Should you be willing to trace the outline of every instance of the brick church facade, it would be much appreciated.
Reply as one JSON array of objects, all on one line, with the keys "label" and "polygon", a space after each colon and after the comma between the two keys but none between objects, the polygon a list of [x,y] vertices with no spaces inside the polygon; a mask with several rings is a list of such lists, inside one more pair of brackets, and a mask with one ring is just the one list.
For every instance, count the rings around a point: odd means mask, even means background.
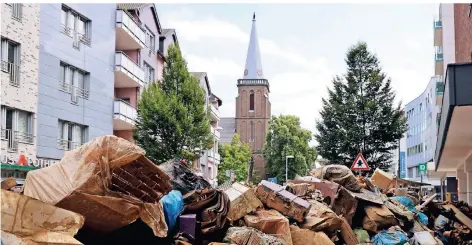
[{"label": "brick church facade", "polygon": [[236,103],[235,118],[221,118],[222,134],[222,143],[229,143],[234,133],[238,133],[242,142],[248,143],[252,150],[252,155],[254,164],[253,177],[255,181],[267,178],[266,173],[266,165],[262,153],[271,116],[271,105],[269,99],[270,88],[268,80],[264,78],[256,27],[255,14],[252,21],[252,27],[243,78],[237,80],[238,95],[236,99]]}]

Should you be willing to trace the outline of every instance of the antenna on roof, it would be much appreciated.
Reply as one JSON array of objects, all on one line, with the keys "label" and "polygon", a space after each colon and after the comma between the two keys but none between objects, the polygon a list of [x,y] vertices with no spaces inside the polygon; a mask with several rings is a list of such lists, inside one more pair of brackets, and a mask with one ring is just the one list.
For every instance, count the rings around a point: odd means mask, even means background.
[{"label": "antenna on roof", "polygon": [[253,19],[254,21],[256,17],[255,16],[255,11],[253,14]]}]

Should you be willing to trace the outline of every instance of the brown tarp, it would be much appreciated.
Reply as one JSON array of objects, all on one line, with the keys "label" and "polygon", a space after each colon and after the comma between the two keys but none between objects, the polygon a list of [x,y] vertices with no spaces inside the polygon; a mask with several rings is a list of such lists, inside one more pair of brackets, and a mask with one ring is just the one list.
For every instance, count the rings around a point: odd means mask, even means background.
[{"label": "brown tarp", "polygon": [[396,217],[394,215],[386,206],[382,205],[383,206],[368,206],[364,207],[366,214],[363,220],[363,228],[368,231],[374,232],[378,232],[382,230],[391,226],[397,225]]},{"label": "brown tarp", "polygon": [[1,190],[1,220],[2,240],[4,244],[70,244],[68,245],[82,244],[73,237],[84,224],[84,217],[79,214],[63,209],[54,206],[11,191]]},{"label": "brown tarp", "polygon": [[292,240],[293,245],[334,245],[334,244],[324,232],[316,232],[306,229],[300,229],[299,227],[292,225],[290,228]]},{"label": "brown tarp", "polygon": [[272,209],[270,210],[265,210],[264,209],[256,211],[254,215],[246,215],[244,218],[245,222],[248,227],[252,227],[257,229],[261,231],[266,234],[274,236],[279,238],[285,240],[288,245],[292,245],[292,240],[290,230],[290,225],[288,219],[282,215],[277,211]]},{"label": "brown tarp", "polygon": [[306,218],[304,223],[299,226],[302,228],[309,229],[314,231],[318,231],[333,232],[341,228],[342,221],[333,211],[323,204],[314,200],[310,200],[311,206],[310,210]]},{"label": "brown tarp", "polygon": [[60,163],[45,168],[28,172],[24,187],[24,194],[50,204],[82,214],[85,218],[85,226],[98,231],[109,232],[129,224],[140,218],[151,228],[156,236],[163,237],[167,236],[167,226],[165,222],[162,205],[159,201],[161,197],[168,193],[172,188],[167,175],[148,159],[144,156],[144,152],[141,148],[126,140],[115,136],[103,136],[95,139],[72,151],[66,152]]},{"label": "brown tarp", "polygon": [[228,213],[230,205],[230,202],[227,194],[220,190],[212,189],[207,189],[203,190],[194,190],[190,192],[183,196],[184,202],[184,213],[190,213],[197,214],[197,220],[201,222],[201,229],[203,234],[210,233],[222,229],[226,223],[226,217]]},{"label": "brown tarp", "polygon": [[325,179],[339,184],[347,189],[351,191],[357,192],[361,192],[361,187],[357,179],[349,168],[343,165],[333,164],[334,165],[329,165],[318,168],[311,171],[310,174],[314,177],[321,179]]}]

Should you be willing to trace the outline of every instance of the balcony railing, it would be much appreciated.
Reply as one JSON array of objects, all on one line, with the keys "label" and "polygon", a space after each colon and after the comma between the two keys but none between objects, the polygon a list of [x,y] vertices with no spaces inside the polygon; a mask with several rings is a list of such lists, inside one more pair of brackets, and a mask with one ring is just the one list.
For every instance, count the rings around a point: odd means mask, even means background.
[{"label": "balcony railing", "polygon": [[34,135],[30,133],[18,131],[14,131],[10,129],[1,129],[1,139],[3,140],[7,140],[8,142],[7,147],[8,151],[11,151],[16,152],[18,149],[18,143],[20,142],[24,143],[31,144],[34,142]]},{"label": "balcony railing", "polygon": [[[117,30],[117,37],[119,42],[123,45],[131,45],[127,40],[131,41],[134,40],[135,44],[133,45],[137,45],[141,48],[144,48],[145,41],[146,39],[146,35],[144,31],[135,21],[129,14],[122,10],[117,10],[116,17],[116,24],[118,28],[121,28],[121,31]],[[125,47],[118,47],[118,49],[126,50]],[[127,38],[126,35],[130,35]],[[138,48],[137,46],[132,48]],[[132,39],[128,38],[131,37]],[[117,45],[120,46],[120,44]]]},{"label": "balcony railing", "polygon": [[217,109],[214,105],[210,105],[210,110],[213,117],[216,121],[218,121],[220,117],[220,113],[218,109],[218,107]]},{"label": "balcony railing", "polygon": [[437,96],[442,96],[444,94],[445,84],[442,82],[437,82],[436,85],[436,92]]},{"label": "balcony railing", "polygon": [[125,73],[128,78],[134,80],[135,86],[130,85],[127,87],[132,87],[143,86],[144,76],[144,72],[142,68],[123,52],[116,52],[115,55],[115,70],[118,71]]},{"label": "balcony railing", "polygon": [[437,29],[442,28],[442,21],[440,20],[435,20],[434,23],[434,28]]},{"label": "balcony railing", "polygon": [[443,53],[436,53],[435,57],[436,61],[443,61]]},{"label": "balcony railing", "polygon": [[10,85],[17,86],[21,85],[20,84],[20,66],[17,64],[10,63],[7,61],[1,61],[1,70],[9,74],[9,79]]},{"label": "balcony railing", "polygon": [[124,119],[131,122],[132,120],[133,124],[137,117],[137,110],[128,103],[118,98],[116,98],[114,102],[114,114],[120,116],[124,117]]},{"label": "balcony railing", "polygon": [[215,137],[219,139],[220,137],[220,132],[216,129],[214,127],[210,126],[211,132]]},{"label": "balcony railing", "polygon": [[59,81],[59,86],[60,90],[66,92],[66,93],[70,93],[74,92],[76,95],[85,99],[88,99],[89,95],[89,90],[84,88],[76,87],[78,86],[73,86],[70,84],[63,81]]},{"label": "balcony railing", "polygon": [[73,150],[81,146],[81,143],[79,142],[75,142],[64,139],[59,138],[57,142],[58,144],[58,149],[64,150],[68,151]]}]

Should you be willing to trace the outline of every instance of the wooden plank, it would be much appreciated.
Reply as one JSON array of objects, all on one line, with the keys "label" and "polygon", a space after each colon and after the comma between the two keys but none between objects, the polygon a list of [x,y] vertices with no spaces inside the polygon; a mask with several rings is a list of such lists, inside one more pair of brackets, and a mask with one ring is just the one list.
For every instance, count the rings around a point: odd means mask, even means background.
[{"label": "wooden plank", "polygon": [[351,227],[345,218],[342,218],[341,231],[341,235],[346,244],[347,245],[357,245],[359,242],[356,236]]},{"label": "wooden plank", "polygon": [[455,214],[455,216],[461,223],[465,225],[470,229],[472,230],[472,220],[469,218],[464,214],[457,208],[451,204],[446,205],[442,206],[447,209],[451,209]]}]

